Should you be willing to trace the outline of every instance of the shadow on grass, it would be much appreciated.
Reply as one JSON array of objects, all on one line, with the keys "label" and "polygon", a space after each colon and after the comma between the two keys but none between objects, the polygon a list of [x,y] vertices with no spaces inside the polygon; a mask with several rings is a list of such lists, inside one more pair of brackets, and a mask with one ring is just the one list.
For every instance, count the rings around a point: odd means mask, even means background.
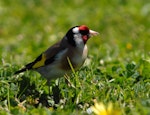
[{"label": "shadow on grass", "polygon": [[54,104],[58,104],[60,100],[60,90],[58,86],[53,86],[52,89],[52,94],[48,93],[45,92],[45,91],[42,93],[39,92],[36,88],[36,82],[34,82],[30,83],[30,79],[28,77],[22,76],[22,80],[21,80],[18,82],[20,86],[19,91],[17,97],[20,98],[20,101],[27,100],[28,103],[36,107],[38,107],[40,105],[47,107],[52,107],[56,108],[54,106],[56,105]]}]

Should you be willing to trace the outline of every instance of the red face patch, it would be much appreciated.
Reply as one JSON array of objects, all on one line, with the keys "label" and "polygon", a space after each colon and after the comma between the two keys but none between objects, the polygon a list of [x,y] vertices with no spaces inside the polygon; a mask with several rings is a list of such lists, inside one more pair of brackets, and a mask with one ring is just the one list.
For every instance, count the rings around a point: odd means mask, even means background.
[{"label": "red face patch", "polygon": [[89,28],[87,26],[83,25],[82,25],[80,26],[79,27],[79,32],[81,33],[83,41],[84,41],[85,44],[89,38]]},{"label": "red face patch", "polygon": [[89,32],[89,28],[87,26],[83,25],[79,26],[79,31],[82,31]]},{"label": "red face patch", "polygon": [[83,35],[82,38],[85,44],[87,42],[88,38],[88,36],[87,35]]}]

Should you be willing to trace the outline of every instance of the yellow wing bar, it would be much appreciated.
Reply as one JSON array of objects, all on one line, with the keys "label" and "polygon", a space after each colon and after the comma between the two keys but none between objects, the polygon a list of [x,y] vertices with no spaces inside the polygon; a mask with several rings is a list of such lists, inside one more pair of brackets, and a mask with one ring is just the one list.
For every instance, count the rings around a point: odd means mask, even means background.
[{"label": "yellow wing bar", "polygon": [[46,57],[46,55],[44,54],[42,54],[42,58],[35,63],[32,67],[33,69],[38,68],[45,65]]}]

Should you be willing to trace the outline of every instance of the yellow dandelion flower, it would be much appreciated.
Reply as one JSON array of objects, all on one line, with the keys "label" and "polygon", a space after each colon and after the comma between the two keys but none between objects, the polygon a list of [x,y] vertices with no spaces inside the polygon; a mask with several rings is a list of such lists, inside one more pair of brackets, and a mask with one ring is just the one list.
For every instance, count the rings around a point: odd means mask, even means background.
[{"label": "yellow dandelion flower", "polygon": [[97,115],[121,115],[121,114],[120,110],[117,110],[113,109],[113,107],[112,103],[109,103],[107,107],[102,103],[97,103],[97,101],[94,105],[94,106],[91,107],[92,111]]},{"label": "yellow dandelion flower", "polygon": [[132,44],[131,43],[127,43],[126,46],[127,49],[130,50],[132,49]]},{"label": "yellow dandelion flower", "polygon": [[113,107],[112,103],[109,103],[107,109],[107,111],[108,115],[111,115],[112,113]]},{"label": "yellow dandelion flower", "polygon": [[107,115],[107,112],[105,107],[103,103],[95,103],[95,105],[91,107],[91,108],[96,115]]}]

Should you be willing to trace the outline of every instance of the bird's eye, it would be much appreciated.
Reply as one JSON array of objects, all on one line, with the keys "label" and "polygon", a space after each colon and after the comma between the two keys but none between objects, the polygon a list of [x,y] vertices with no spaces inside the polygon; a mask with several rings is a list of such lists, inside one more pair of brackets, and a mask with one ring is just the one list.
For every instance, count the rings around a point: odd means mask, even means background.
[{"label": "bird's eye", "polygon": [[89,31],[87,30],[80,30],[80,33],[83,35],[88,35],[89,33]]}]

